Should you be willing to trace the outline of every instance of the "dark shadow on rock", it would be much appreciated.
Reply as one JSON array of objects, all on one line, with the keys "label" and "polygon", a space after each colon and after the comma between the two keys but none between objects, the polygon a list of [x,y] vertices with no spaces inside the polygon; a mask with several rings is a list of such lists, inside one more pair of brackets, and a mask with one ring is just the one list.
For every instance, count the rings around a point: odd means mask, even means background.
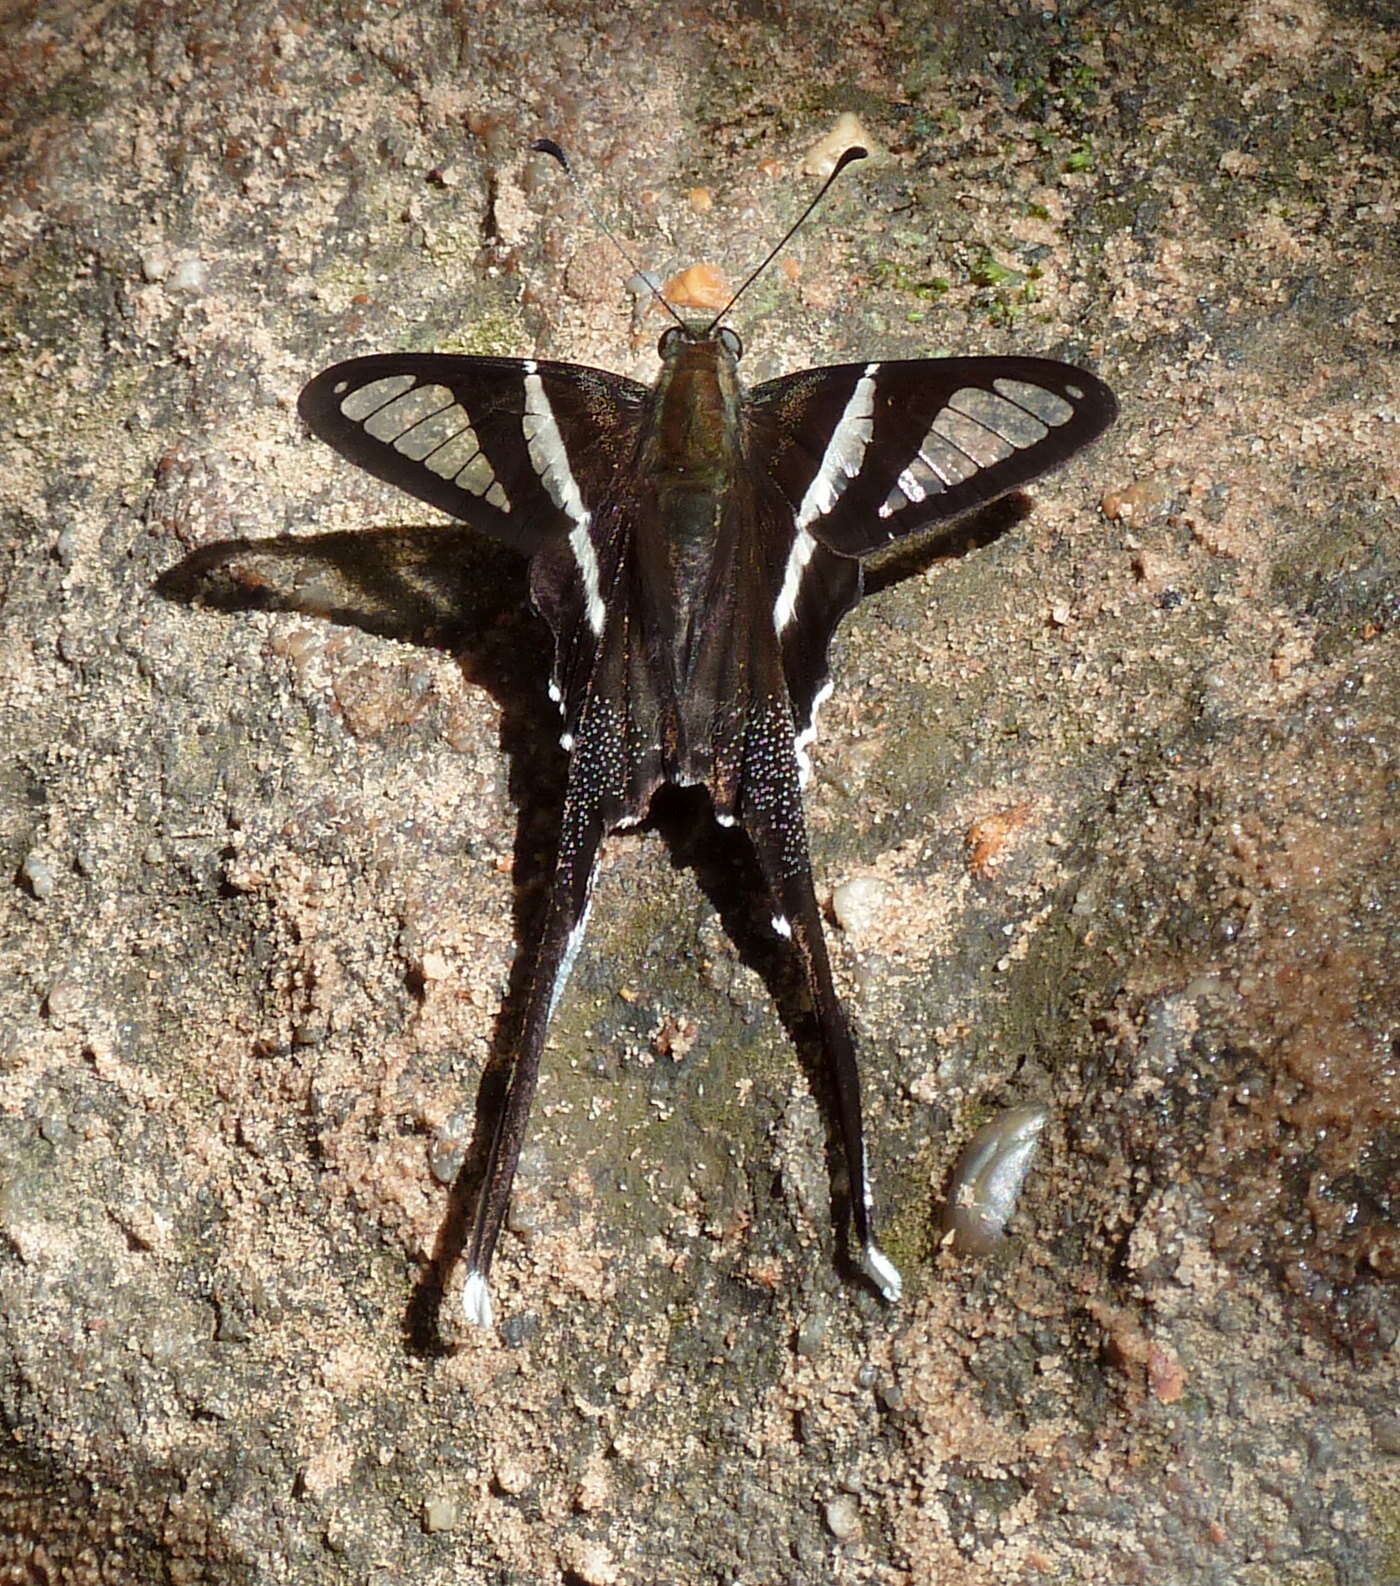
[{"label": "dark shadow on rock", "polygon": [[753,845],[741,828],[722,828],[715,822],[709,795],[702,789],[664,787],[655,795],[648,824],[664,838],[675,868],[691,870],[698,886],[715,911],[741,962],[762,980],[822,1115],[837,1267],[845,1281],[864,1284],[849,1254],[850,1203],[849,1176],[837,1121],[836,1100],[806,982],[796,950],[771,929],[772,908]]},{"label": "dark shadow on rock", "polygon": [[228,1543],[212,1510],[202,1501],[189,1473],[121,1468],[79,1472],[14,1446],[0,1451],[0,1581],[65,1583],[71,1586],[167,1586],[178,1581],[190,1586],[249,1586],[255,1575],[253,1566]]},{"label": "dark shadow on rock", "polygon": [[1032,508],[1031,498],[1023,492],[1014,492],[996,500],[980,510],[936,531],[895,542],[867,562],[864,583],[865,595],[874,594],[926,571],[934,565],[989,546],[1030,515]]},{"label": "dark shadow on rock", "polygon": [[[238,539],[200,548],[158,578],[154,587],[165,598],[228,612],[259,610],[295,612],[454,654],[467,680],[488,690],[501,708],[500,746],[509,764],[509,789],[518,814],[512,866],[517,954],[476,1095],[474,1134],[449,1197],[434,1249],[404,1315],[405,1341],[412,1354],[429,1356],[448,1352],[439,1320],[446,1284],[464,1248],[471,1205],[504,1094],[533,968],[533,943],[554,863],[566,766],[556,743],[557,719],[544,694],[550,641],[529,605],[527,561],[467,527],[405,527],[251,541]],[[774,936],[757,859],[745,833],[717,826],[705,791],[665,788],[657,795],[647,823],[662,834],[676,865],[692,869],[744,963],[763,979],[823,1113],[839,1268],[847,1281],[860,1282],[848,1252],[849,1194],[830,1084],[803,978],[789,946]],[[941,531],[889,549],[867,570],[866,593],[887,588],[937,563],[990,544],[1029,513],[1027,497],[1013,494]]]},{"label": "dark shadow on rock", "polygon": [[529,601],[527,560],[468,528],[404,527],[260,540],[231,540],[200,548],[156,579],[156,591],[168,599],[225,611],[294,611],[404,642],[451,652],[468,681],[486,689],[500,707],[500,747],[509,767],[509,792],[517,813],[512,869],[517,954],[476,1096],[474,1132],[462,1170],[453,1186],[429,1262],[416,1287],[403,1321],[408,1348],[419,1356],[445,1353],[438,1320],[445,1284],[464,1246],[468,1209],[500,1107],[532,965],[531,941],[553,867],[566,764],[557,744],[557,713],[545,694],[551,640]]},{"label": "dark shadow on rock", "polygon": [[489,638],[491,628],[527,603],[527,565],[523,558],[465,527],[403,527],[219,542],[198,549],[156,579],[155,590],[165,598],[228,612],[261,610],[296,612],[403,641],[460,653]]}]

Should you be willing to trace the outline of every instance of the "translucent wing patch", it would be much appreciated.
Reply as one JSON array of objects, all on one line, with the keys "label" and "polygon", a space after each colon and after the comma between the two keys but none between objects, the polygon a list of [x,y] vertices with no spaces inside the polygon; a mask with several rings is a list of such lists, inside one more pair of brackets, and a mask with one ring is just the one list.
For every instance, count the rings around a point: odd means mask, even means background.
[{"label": "translucent wing patch", "polygon": [[943,523],[1023,486],[1066,460],[1110,424],[1118,409],[1108,386],[1086,371],[1046,359],[989,357],[885,362],[805,371],[757,387],[750,400],[757,436],[768,439],[767,469],[792,508],[797,527],[831,550],[846,556],[864,556],[898,537]]},{"label": "translucent wing patch", "polygon": [[[878,510],[883,518],[971,479],[978,473],[1043,442],[1053,429],[1069,423],[1077,410],[1058,393],[1022,380],[994,379],[990,388],[970,385],[955,392],[933,421],[913,460],[899,473],[895,485]],[[1082,388],[1070,392],[1082,396]]]},{"label": "translucent wing patch", "polygon": [[403,457],[424,464],[435,476],[485,499],[502,511],[510,511],[511,504],[484,452],[467,413],[448,388],[439,384],[416,385],[411,376],[398,374],[358,387],[347,384],[339,406],[344,417],[361,425],[367,435],[394,448]]},{"label": "translucent wing patch", "polygon": [[[358,467],[529,555],[576,530],[599,492],[609,492],[621,461],[631,454],[647,389],[622,377],[572,364],[406,352],[351,359],[321,372],[304,388],[297,406],[310,429]],[[541,413],[548,415],[558,456],[588,460],[592,474],[568,495],[556,457],[540,458]]]},{"label": "translucent wing patch", "polygon": [[[993,388],[998,395],[1047,426],[1057,427],[1069,421],[1075,411],[1069,402],[1052,390],[1023,381],[1009,378],[998,378],[993,381]],[[1087,394],[1083,388],[1072,383],[1066,387],[1068,395],[1082,401]],[[1037,436],[1028,436],[1026,443]]]}]

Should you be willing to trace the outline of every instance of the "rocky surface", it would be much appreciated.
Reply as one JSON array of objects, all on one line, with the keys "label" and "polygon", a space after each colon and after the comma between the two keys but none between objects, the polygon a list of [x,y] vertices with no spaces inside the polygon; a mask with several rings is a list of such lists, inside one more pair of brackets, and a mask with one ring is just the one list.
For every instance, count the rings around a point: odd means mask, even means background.
[{"label": "rocky surface", "polygon": [[[1397,74],[1395,16],[1382,5],[1098,6],[645,7],[293,6],[17,6],[0,21],[2,600],[0,797],[0,1581],[501,1582],[1363,1585],[1400,1579],[1396,1369],[1397,862]],[[497,1277],[498,1329],[472,1334],[458,1320],[460,1274],[433,1275],[561,785],[538,627],[516,561],[342,465],[295,418],[300,384],[336,357],[405,347],[573,358],[649,379],[658,325],[559,174],[523,152],[542,133],[563,141],[644,268],[710,263],[737,282],[812,190],[802,162],[842,111],[858,115],[877,148],[737,312],[748,379],[851,358],[1024,350],[1089,362],[1121,393],[1123,416],[1104,441],[1021,503],[883,567],[844,632],[807,803],[820,888],[841,892],[832,949],[862,1045],[874,1174],[907,1300],[891,1309],[850,1279],[832,1246],[832,1165],[797,1000],[763,933],[744,857],[683,803],[609,845],[590,942],[559,1016]],[[998,1107],[1028,1101],[1052,1113],[1004,1247],[974,1260],[940,1245],[942,1195],[961,1146]]]}]

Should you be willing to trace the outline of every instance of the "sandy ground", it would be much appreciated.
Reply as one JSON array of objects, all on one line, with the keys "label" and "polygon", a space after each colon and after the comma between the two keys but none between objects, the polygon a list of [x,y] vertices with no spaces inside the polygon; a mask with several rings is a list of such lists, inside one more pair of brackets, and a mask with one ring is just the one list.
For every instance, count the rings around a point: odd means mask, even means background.
[{"label": "sandy ground", "polygon": [[[0,1581],[490,1583],[1376,1586],[1400,1579],[1397,1249],[1397,493],[1397,27],[1384,4],[1108,5],[545,7],[513,20],[491,5],[167,5],[11,5],[0,20],[0,555],[0,842]],[[851,1277],[833,1239],[834,1160],[801,1012],[739,850],[685,806],[609,845],[592,932],[555,1030],[496,1281],[500,1326],[473,1334],[459,1322],[460,1272],[433,1273],[559,796],[543,629],[526,609],[522,566],[342,464],[295,417],[299,386],[339,356],[402,348],[563,357],[651,379],[658,323],[627,294],[627,271],[531,138],[558,137],[646,268],[709,263],[735,282],[812,191],[802,162],[841,111],[859,116],[876,150],[735,314],[750,381],[819,362],[1016,350],[1087,362],[1121,394],[1117,427],[1028,501],[881,568],[843,634],[807,804],[820,892],[840,892],[831,948],[862,1047],[873,1170],[907,1298],[890,1308]],[[959,1148],[1001,1106],[1036,1101],[1051,1117],[1005,1245],[975,1260],[940,1244],[940,1208]],[[223,576],[156,582],[211,546]]]}]

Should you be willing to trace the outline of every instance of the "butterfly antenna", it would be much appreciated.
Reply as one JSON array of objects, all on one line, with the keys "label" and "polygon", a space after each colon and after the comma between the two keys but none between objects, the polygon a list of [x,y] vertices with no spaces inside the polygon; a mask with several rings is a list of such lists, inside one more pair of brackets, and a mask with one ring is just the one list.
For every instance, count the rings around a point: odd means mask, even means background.
[{"label": "butterfly antenna", "polygon": [[637,278],[644,281],[662,308],[684,329],[685,323],[675,309],[665,298],[649,274],[643,272],[603,218],[576,177],[565,153],[558,143],[550,139],[538,139],[530,145],[532,151],[544,154],[555,160],[564,172],[592,219],[617,250]]},{"label": "butterfly antenna", "polygon": [[723,309],[715,317],[706,328],[705,335],[709,336],[730,312],[735,303],[772,262],[821,202],[837,178],[850,164],[868,157],[868,152],[863,146],[853,145],[843,151],[831,173],[795,222],[757,267],[751,271]]}]

